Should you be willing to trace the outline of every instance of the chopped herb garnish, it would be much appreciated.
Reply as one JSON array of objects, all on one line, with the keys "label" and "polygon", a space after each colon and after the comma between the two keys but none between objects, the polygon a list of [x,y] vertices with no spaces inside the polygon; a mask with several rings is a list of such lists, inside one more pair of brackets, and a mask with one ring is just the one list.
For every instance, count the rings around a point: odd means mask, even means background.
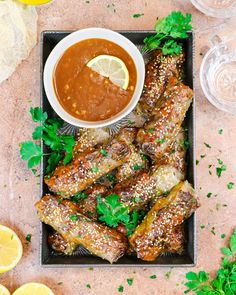
[{"label": "chopped herb garnish", "polygon": [[226,171],[227,167],[227,166],[223,164],[223,162],[222,161],[218,159],[218,163],[220,164],[221,162],[223,165],[220,167],[216,167],[216,173],[218,177],[221,177],[222,172],[225,171]]},{"label": "chopped herb garnish", "polygon": [[27,234],[25,238],[27,242],[31,242],[31,239],[32,235],[31,234]]},{"label": "chopped herb garnish", "polygon": [[207,195],[207,198],[209,198],[213,195],[212,194],[210,191]]},{"label": "chopped herb garnish", "polygon": [[143,166],[138,164],[134,164],[133,167],[134,170],[138,170],[143,168]]},{"label": "chopped herb garnish", "polygon": [[233,189],[234,185],[234,183],[233,182],[229,182],[227,185],[227,187],[229,190]]},{"label": "chopped herb garnish", "polygon": [[132,286],[133,282],[133,278],[127,278],[127,282],[129,286]]},{"label": "chopped herb garnish", "polygon": [[135,13],[137,14],[133,14],[133,18],[138,18],[144,15],[144,13]]},{"label": "chopped herb garnish", "polygon": [[220,159],[217,159],[218,162],[221,166],[223,163],[224,162]]},{"label": "chopped herb garnish", "polygon": [[82,235],[80,234],[78,234],[78,238],[82,238]]},{"label": "chopped herb garnish", "polygon": [[200,164],[199,163],[199,160],[196,160],[196,165]]},{"label": "chopped herb garnish", "polygon": [[154,128],[151,128],[146,131],[152,133],[154,132]]},{"label": "chopped herb garnish", "polygon": [[108,154],[106,150],[102,149],[101,148],[100,153],[106,157],[108,156]]},{"label": "chopped herb garnish", "polygon": [[205,225],[200,225],[200,228],[203,229],[205,228]]},{"label": "chopped herb garnish", "polygon": [[206,156],[206,154],[202,155],[200,155],[201,159],[205,158]]},{"label": "chopped herb garnish", "polygon": [[91,289],[91,285],[90,284],[86,284],[86,287],[90,289]]},{"label": "chopped herb garnish", "polygon": [[219,129],[218,132],[218,134],[222,135],[223,133],[223,129]]},{"label": "chopped herb garnish", "polygon": [[77,221],[78,220],[78,216],[74,215],[75,214],[70,214],[69,217],[72,221]]},{"label": "chopped herb garnish", "polygon": [[211,147],[209,144],[204,142],[204,145],[208,148],[210,149]]},{"label": "chopped herb garnish", "polygon": [[223,239],[227,236],[225,234],[221,234],[221,239]]},{"label": "chopped herb garnish", "polygon": [[171,271],[170,271],[166,273],[165,274],[166,279],[169,279],[171,274]]},{"label": "chopped herb garnish", "polygon": [[121,284],[118,288],[118,292],[123,292],[124,290],[123,284],[122,286]]},{"label": "chopped herb garnish", "polygon": [[158,143],[164,143],[165,141],[165,139],[163,138],[161,139],[156,139],[155,141]]},{"label": "chopped herb garnish", "polygon": [[72,197],[71,196],[71,200],[75,203],[77,203],[84,199],[88,197],[88,195],[87,194],[83,192],[80,192],[78,193]]},{"label": "chopped herb garnish", "polygon": [[135,122],[129,119],[128,122],[129,125],[131,125],[135,123]]},{"label": "chopped herb garnish", "polygon": [[149,278],[154,279],[158,278],[157,277],[156,275],[152,275],[150,276],[149,277]]},{"label": "chopped herb garnish", "polygon": [[214,236],[215,234],[216,236],[215,227],[212,227],[211,232]]},{"label": "chopped herb garnish", "polygon": [[93,173],[97,173],[99,170],[99,168],[95,166],[96,167],[92,167],[91,170]]}]

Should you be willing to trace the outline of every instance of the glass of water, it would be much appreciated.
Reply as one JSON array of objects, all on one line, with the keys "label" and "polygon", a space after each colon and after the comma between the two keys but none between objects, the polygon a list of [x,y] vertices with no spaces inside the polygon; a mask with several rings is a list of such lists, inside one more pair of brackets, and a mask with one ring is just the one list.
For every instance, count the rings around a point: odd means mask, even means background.
[{"label": "glass of water", "polygon": [[223,18],[227,18],[231,17],[236,16],[236,0],[191,0],[191,1],[196,8],[201,11],[205,14],[214,17]]},{"label": "glass of water", "polygon": [[214,35],[210,41],[212,45],[211,49],[205,54],[200,70],[200,80],[203,91],[209,101],[218,108],[222,110],[236,115],[236,36],[223,42],[218,35]]}]

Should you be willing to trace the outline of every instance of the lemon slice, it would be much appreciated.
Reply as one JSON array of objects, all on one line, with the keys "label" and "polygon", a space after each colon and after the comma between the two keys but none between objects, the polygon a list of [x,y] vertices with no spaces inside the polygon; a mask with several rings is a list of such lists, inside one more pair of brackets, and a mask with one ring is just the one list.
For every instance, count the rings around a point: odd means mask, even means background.
[{"label": "lemon slice", "polygon": [[8,271],[14,268],[22,257],[23,250],[22,245],[20,240],[14,231],[7,227],[2,225],[0,225],[0,273],[3,273]]},{"label": "lemon slice", "polygon": [[40,5],[48,3],[52,1],[53,0],[18,0],[19,2],[30,5]]},{"label": "lemon slice", "polygon": [[124,89],[127,89],[129,82],[129,73],[127,68],[124,62],[120,59],[114,56],[108,55],[99,55],[87,63],[87,66],[101,75],[108,78],[115,84],[119,86]]},{"label": "lemon slice", "polygon": [[38,283],[31,282],[23,285],[21,287],[14,291],[15,292],[11,295],[54,295],[54,294],[51,289],[49,289],[46,285]]},{"label": "lemon slice", "polygon": [[7,288],[0,284],[0,295],[10,295],[10,293]]}]

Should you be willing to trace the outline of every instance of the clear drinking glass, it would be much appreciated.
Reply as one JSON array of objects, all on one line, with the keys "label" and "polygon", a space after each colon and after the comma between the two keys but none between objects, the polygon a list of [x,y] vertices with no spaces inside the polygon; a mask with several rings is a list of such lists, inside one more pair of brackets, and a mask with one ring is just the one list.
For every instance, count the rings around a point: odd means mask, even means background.
[{"label": "clear drinking glass", "polygon": [[218,35],[214,35],[210,40],[212,47],[205,56],[201,65],[200,72],[200,80],[203,91],[206,96],[210,102],[218,108],[222,110],[236,115],[236,37],[229,39],[223,42]]},{"label": "clear drinking glass", "polygon": [[223,18],[227,18],[231,17],[236,16],[236,0],[191,0],[191,1],[196,8],[201,11],[205,14],[214,17]]}]

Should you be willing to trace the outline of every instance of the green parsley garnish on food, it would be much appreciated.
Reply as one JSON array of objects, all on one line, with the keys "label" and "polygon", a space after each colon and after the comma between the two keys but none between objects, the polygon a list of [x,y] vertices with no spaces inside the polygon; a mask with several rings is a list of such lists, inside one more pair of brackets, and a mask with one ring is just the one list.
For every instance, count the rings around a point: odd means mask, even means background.
[{"label": "green parsley garnish on food", "polygon": [[143,166],[138,164],[134,164],[133,167],[134,170],[139,170],[143,168]]},{"label": "green parsley garnish on food", "polygon": [[133,278],[127,278],[127,282],[129,286],[132,286],[133,282]]},{"label": "green parsley garnish on food", "polygon": [[171,14],[164,18],[158,19],[155,26],[156,34],[153,36],[147,37],[143,40],[145,45],[142,50],[144,53],[154,49],[161,49],[164,56],[165,55],[177,55],[181,53],[182,49],[182,45],[172,39],[166,40],[168,38],[182,38],[184,39],[188,37],[187,32],[192,29],[191,20],[192,15],[187,13],[185,17],[180,11],[173,11]]},{"label": "green parsley garnish on food", "polygon": [[25,238],[27,242],[31,242],[31,239],[32,235],[31,234],[27,234]]},{"label": "green parsley garnish on food", "polygon": [[123,284],[122,286],[121,284],[118,288],[118,292],[123,292],[124,290]]},{"label": "green parsley garnish on food", "polygon": [[225,255],[222,259],[221,268],[217,272],[216,277],[211,281],[209,274],[204,271],[200,271],[199,273],[192,272],[188,272],[186,275],[188,282],[185,283],[185,285],[188,289],[185,291],[185,295],[191,291],[198,295],[216,295],[220,294],[225,295],[235,295],[236,293],[236,233],[236,228],[230,239],[229,248],[221,248],[221,252]]},{"label": "green parsley garnish on food", "polygon": [[149,277],[149,278],[154,279],[158,278],[157,277],[156,275],[152,275],[150,276]]},{"label": "green parsley garnish on food", "polygon": [[208,148],[210,149],[211,147],[209,144],[204,142],[204,145]]},{"label": "green parsley garnish on food", "polygon": [[99,168],[95,166],[90,169],[93,173],[97,173],[99,170]]},{"label": "green parsley garnish on food", "polygon": [[145,13],[135,13],[137,14],[133,14],[133,18],[138,18],[145,15],[143,14]]},{"label": "green parsley garnish on food", "polygon": [[32,108],[31,107],[30,111],[33,121],[39,123],[40,125],[36,127],[32,135],[32,139],[36,141],[39,140],[43,140],[44,144],[49,148],[48,152],[44,154],[41,149],[40,145],[32,141],[27,141],[20,144],[20,150],[21,158],[28,161],[28,168],[30,169],[40,164],[41,160],[43,156],[49,156],[47,162],[48,164],[46,169],[46,173],[52,172],[56,167],[61,159],[63,158],[63,164],[66,165],[71,161],[73,148],[75,141],[74,137],[69,135],[58,135],[58,129],[62,126],[63,122],[60,118],[53,118],[49,119],[47,113],[42,111],[40,107]]},{"label": "green parsley garnish on food", "polygon": [[165,139],[163,138],[161,139],[156,139],[155,141],[158,143],[164,143],[165,141]]},{"label": "green parsley garnish on food", "polygon": [[220,167],[216,167],[216,173],[218,177],[221,177],[222,172],[225,171],[226,171],[227,167],[224,163],[223,165],[223,161],[219,159],[218,160],[219,165],[222,165]]},{"label": "green parsley garnish on food", "polygon": [[132,234],[134,230],[137,226],[140,218],[141,216],[138,212],[134,210],[132,213],[128,213],[128,207],[124,207],[122,203],[120,202],[119,201],[120,196],[115,194],[110,194],[104,199],[102,199],[100,195],[97,198],[97,211],[99,215],[99,220],[106,223],[108,226],[113,227],[117,227],[119,223],[124,224],[126,227],[128,236]]},{"label": "green parsley garnish on food", "polygon": [[70,214],[69,217],[72,221],[77,221],[78,220],[78,216],[74,215],[75,214]]},{"label": "green parsley garnish on food", "polygon": [[74,203],[78,203],[82,200],[87,198],[89,196],[87,194],[83,192],[80,192],[75,195],[71,197],[71,199]]},{"label": "green parsley garnish on food", "polygon": [[106,150],[102,149],[101,148],[100,153],[106,157],[108,156],[108,154]]},{"label": "green parsley garnish on food", "polygon": [[196,160],[196,165],[200,164],[199,163],[199,160]]},{"label": "green parsley garnish on food", "polygon": [[234,183],[233,182],[229,182],[227,185],[227,188],[230,189],[228,190],[233,189],[234,185]]}]

